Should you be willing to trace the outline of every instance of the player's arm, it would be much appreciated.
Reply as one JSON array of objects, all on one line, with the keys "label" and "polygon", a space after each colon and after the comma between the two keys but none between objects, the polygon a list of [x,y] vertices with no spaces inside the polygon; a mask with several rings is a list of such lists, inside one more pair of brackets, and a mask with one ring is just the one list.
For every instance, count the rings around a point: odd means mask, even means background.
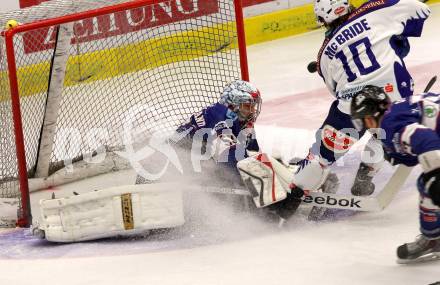
[{"label": "player's arm", "polygon": [[176,131],[180,134],[181,133],[187,133],[189,132],[190,137],[192,137],[196,131],[202,128],[206,127],[205,113],[206,109],[204,109],[190,116],[189,120],[178,127]]},{"label": "player's arm", "polygon": [[232,128],[234,124],[234,120],[228,118],[228,109],[222,105],[216,104],[205,109],[204,113],[204,126],[206,130],[210,129],[211,140],[208,144],[213,159],[217,162],[225,162],[229,160],[229,155],[230,151],[236,147],[237,143],[237,137],[233,134]]},{"label": "player's arm", "polygon": [[410,44],[407,37],[420,37],[422,32],[425,20],[429,17],[430,11],[426,5],[418,1],[412,0],[400,0],[397,4],[388,10],[389,15],[396,19],[392,23],[395,27],[395,36],[390,39],[391,46],[402,59],[407,56],[410,50]]},{"label": "player's arm", "polygon": [[420,37],[423,29],[424,22],[428,18],[430,14],[430,10],[428,6],[420,1],[414,0],[400,0],[393,6],[388,10],[394,21],[398,26],[398,30],[401,32],[397,34],[403,37]]}]

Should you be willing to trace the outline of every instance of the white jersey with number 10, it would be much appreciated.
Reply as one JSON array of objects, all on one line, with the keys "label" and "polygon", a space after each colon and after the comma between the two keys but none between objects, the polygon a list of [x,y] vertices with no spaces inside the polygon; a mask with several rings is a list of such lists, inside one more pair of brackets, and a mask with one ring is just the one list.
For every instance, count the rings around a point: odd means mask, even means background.
[{"label": "white jersey with number 10", "polygon": [[324,80],[328,88],[339,101],[338,108],[343,112],[349,114],[351,97],[364,86],[369,84],[383,87],[393,101],[413,94],[413,81],[405,66],[403,59],[409,51],[408,37],[419,37],[422,32],[424,22],[428,17],[430,13],[428,6],[416,0],[378,0],[376,1],[369,1],[351,13],[348,20],[336,29],[328,33],[319,53],[318,58],[318,71]]}]

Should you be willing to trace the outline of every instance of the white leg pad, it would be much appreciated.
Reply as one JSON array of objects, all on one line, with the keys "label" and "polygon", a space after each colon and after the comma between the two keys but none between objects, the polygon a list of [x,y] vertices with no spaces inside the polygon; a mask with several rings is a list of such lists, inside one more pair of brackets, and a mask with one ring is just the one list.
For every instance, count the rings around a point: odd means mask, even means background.
[{"label": "white leg pad", "polygon": [[184,221],[182,194],[176,184],[168,183],[129,185],[110,188],[64,198],[43,200],[40,201],[41,213],[41,220],[38,229],[44,231],[46,240],[57,242],[72,242],[119,236],[127,236],[145,232],[151,229],[170,228],[182,225]]}]

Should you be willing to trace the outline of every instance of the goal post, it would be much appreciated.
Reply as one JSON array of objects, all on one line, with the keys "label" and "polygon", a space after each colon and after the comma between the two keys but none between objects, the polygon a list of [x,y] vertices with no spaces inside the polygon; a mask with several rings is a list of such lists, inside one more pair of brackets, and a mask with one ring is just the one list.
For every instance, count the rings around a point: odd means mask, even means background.
[{"label": "goal post", "polygon": [[[3,20],[17,20],[20,25],[3,31],[0,40],[0,114],[2,135],[0,145],[0,198],[19,198],[17,226],[28,227],[32,222],[29,181],[34,178],[45,186],[51,186],[51,176],[58,175],[67,164],[69,171],[79,170],[78,174],[68,173],[68,177],[57,180],[56,185],[90,176],[93,168],[97,168],[97,174],[120,167],[115,152],[125,149],[122,134],[125,120],[130,120],[137,126],[154,129],[159,121],[163,128],[174,129],[187,120],[191,114],[218,101],[223,86],[232,80],[239,78],[249,81],[241,0],[53,0],[19,12],[0,15]],[[133,117],[132,110],[141,105],[149,106]],[[77,167],[75,161],[84,167]]]}]

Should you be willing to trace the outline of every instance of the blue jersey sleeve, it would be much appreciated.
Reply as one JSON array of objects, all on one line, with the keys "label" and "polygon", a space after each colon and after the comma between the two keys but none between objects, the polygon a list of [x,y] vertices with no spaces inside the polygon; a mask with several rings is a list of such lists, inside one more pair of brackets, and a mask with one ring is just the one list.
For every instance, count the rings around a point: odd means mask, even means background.
[{"label": "blue jersey sleeve", "polygon": [[440,138],[437,132],[436,128],[432,128],[426,125],[426,108],[422,100],[412,103],[411,98],[394,103],[391,107],[385,114],[380,126],[384,130],[385,138],[381,138],[386,152],[399,163],[403,163],[407,165],[413,165],[417,164],[417,156],[426,152],[434,150],[440,150]]},{"label": "blue jersey sleeve", "polygon": [[409,137],[405,138],[410,146],[410,152],[415,155],[419,155],[426,152],[434,150],[440,150],[440,138],[437,133],[433,130],[419,124],[415,124],[411,126],[415,131],[409,130],[407,131],[410,132]]},{"label": "blue jersey sleeve", "polygon": [[203,114],[204,119],[205,123],[203,127],[210,128],[215,128],[217,124],[227,120],[227,113],[228,109],[226,106],[217,103],[204,109]]},{"label": "blue jersey sleeve", "polygon": [[[254,129],[247,129],[245,132],[241,133],[242,130],[236,114],[222,104],[216,103],[191,116],[189,121],[178,128],[177,132],[181,133],[186,131],[192,139],[197,131],[203,128],[210,130],[211,134],[216,135],[220,137],[225,134],[232,134],[232,141],[236,144],[240,144],[245,145],[247,150],[259,151],[259,146],[257,141],[255,138]],[[235,150],[232,147],[231,151]],[[204,140],[206,140],[205,136]]]},{"label": "blue jersey sleeve", "polygon": [[393,13],[395,13],[395,18],[400,20],[403,26],[403,30],[400,36],[409,37],[420,37],[423,29],[424,22],[429,16],[431,11],[427,5],[417,0],[399,0],[397,4],[393,8]]},{"label": "blue jersey sleeve", "polygon": [[191,138],[197,130],[204,128],[211,129],[219,134],[224,129],[233,127],[234,123],[233,120],[228,120],[228,108],[221,104],[217,103],[210,106],[191,116],[188,122],[182,125],[178,128],[178,132],[189,131]]},{"label": "blue jersey sleeve", "polygon": [[402,141],[401,137],[402,133],[406,126],[416,123],[419,123],[420,119],[420,115],[419,111],[418,106],[412,106],[408,100],[401,100],[401,101],[393,103],[389,110],[385,114],[383,118],[381,123],[381,127],[384,131],[385,138],[381,138],[383,143],[389,151],[400,153],[405,153],[405,146]]}]

